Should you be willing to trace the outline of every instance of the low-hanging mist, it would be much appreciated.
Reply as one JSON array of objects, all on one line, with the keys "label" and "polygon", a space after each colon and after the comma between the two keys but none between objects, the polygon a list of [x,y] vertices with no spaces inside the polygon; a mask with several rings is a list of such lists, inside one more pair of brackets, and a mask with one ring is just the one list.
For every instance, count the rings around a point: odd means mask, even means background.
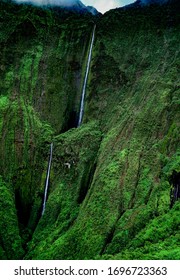
[{"label": "low-hanging mist", "polygon": [[15,2],[20,3],[31,3],[35,5],[50,5],[59,6],[66,7],[71,6],[78,3],[79,5],[79,2],[82,6],[82,2],[78,0],[15,0]]}]

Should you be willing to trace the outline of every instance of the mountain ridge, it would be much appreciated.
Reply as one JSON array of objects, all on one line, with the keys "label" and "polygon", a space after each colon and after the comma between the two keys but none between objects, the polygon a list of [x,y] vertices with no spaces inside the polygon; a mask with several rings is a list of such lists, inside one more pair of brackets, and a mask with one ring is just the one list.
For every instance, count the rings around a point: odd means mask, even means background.
[{"label": "mountain ridge", "polygon": [[47,8],[47,7],[55,9],[62,8],[64,8],[70,11],[74,11],[80,13],[88,13],[88,12],[94,15],[96,15],[99,13],[95,8],[90,6],[86,6],[79,0],[68,0],[68,2],[64,0],[58,1],[60,0],[43,0],[39,2],[38,2],[35,0],[26,0],[28,1],[20,0],[11,0],[18,4],[29,5],[29,4],[41,7],[43,7]]},{"label": "mountain ridge", "polygon": [[136,1],[130,4],[126,5],[123,7],[121,8],[137,8],[135,7],[139,8],[151,5],[165,5],[172,4],[170,5],[174,4],[179,6],[179,1],[177,0],[136,0]]}]

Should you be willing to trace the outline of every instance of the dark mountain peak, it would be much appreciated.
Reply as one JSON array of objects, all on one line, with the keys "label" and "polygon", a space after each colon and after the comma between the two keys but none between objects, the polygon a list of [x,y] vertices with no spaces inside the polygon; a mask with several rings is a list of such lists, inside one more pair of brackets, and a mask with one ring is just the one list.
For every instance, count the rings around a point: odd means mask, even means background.
[{"label": "dark mountain peak", "polygon": [[100,14],[97,10],[97,9],[92,6],[88,6],[86,7],[91,14],[95,15]]},{"label": "dark mountain peak", "polygon": [[12,0],[15,2],[19,4],[30,4],[39,6],[48,7],[63,8],[68,10],[77,12],[82,13],[90,13],[94,15],[95,15],[98,13],[95,8],[91,7],[87,7],[79,0]]},{"label": "dark mountain peak", "polygon": [[156,5],[172,4],[180,3],[179,2],[179,0],[138,0],[133,3],[125,6],[122,8],[135,8],[147,6],[155,4]]},{"label": "dark mountain peak", "polygon": [[142,5],[147,5],[156,4],[160,4],[161,5],[169,2],[169,0],[138,0],[140,1]]}]

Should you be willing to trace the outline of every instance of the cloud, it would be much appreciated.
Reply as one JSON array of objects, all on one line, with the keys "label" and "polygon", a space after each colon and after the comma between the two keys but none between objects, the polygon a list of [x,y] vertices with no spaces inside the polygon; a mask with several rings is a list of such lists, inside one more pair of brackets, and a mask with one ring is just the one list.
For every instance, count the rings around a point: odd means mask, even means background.
[{"label": "cloud", "polygon": [[103,13],[111,9],[122,7],[126,5],[136,1],[137,0],[107,0],[109,1],[105,0],[80,0],[86,5],[94,6],[98,11],[99,11]]},{"label": "cloud", "polygon": [[72,2],[76,2],[73,0],[14,0],[18,3],[31,3],[37,5],[49,5],[47,4],[53,5],[68,6],[70,6],[74,3]]},{"label": "cloud", "polygon": [[120,6],[117,0],[107,0],[109,1],[101,0],[82,0],[82,2],[86,5],[94,6],[97,10],[103,13],[111,9],[113,9]]},{"label": "cloud", "polygon": [[103,13],[111,9],[113,9],[120,6],[118,5],[117,1],[113,0],[103,1],[105,0],[99,0],[98,2],[97,0],[97,4],[96,6],[97,10],[101,11]]},{"label": "cloud", "polygon": [[[81,0],[82,3],[86,5],[94,6],[96,9],[102,13],[103,13],[111,9],[112,9],[126,5],[135,1],[131,0],[91,0]],[[75,2],[78,0],[15,0],[16,2],[21,3],[27,3],[31,2],[32,4],[39,5],[45,5],[49,4],[53,5],[70,6]]]}]

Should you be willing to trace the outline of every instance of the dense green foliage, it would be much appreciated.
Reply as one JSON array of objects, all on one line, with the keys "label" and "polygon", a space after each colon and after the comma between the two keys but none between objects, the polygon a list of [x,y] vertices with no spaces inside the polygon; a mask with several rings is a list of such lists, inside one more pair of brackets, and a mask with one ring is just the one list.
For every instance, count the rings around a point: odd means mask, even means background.
[{"label": "dense green foliage", "polygon": [[[179,84],[178,69],[180,60],[179,51],[179,19],[173,6],[155,6],[138,9],[118,10],[111,11],[100,17],[53,11],[21,5],[14,8],[14,4],[1,4],[0,14],[1,22],[0,45],[1,49],[0,66],[0,166],[1,170],[0,227],[0,258],[5,259],[21,258],[30,259],[179,259],[180,255],[179,213],[180,203],[178,199],[179,194],[174,196],[178,184],[180,169],[179,128]],[[82,126],[76,129],[82,87],[91,35],[95,19],[97,26],[86,95],[85,112]],[[49,144],[53,141],[53,158],[47,204],[45,214],[41,217],[43,195],[49,152]]]},{"label": "dense green foliage", "polygon": [[[0,201],[0,230],[1,228],[0,237],[1,244],[0,249],[0,258],[3,259],[17,259],[22,258],[23,254],[22,243],[19,233],[18,225],[17,216],[15,205],[15,201],[12,187],[4,182],[0,176],[0,194],[1,192]],[[6,215],[4,214],[7,213]]]}]

